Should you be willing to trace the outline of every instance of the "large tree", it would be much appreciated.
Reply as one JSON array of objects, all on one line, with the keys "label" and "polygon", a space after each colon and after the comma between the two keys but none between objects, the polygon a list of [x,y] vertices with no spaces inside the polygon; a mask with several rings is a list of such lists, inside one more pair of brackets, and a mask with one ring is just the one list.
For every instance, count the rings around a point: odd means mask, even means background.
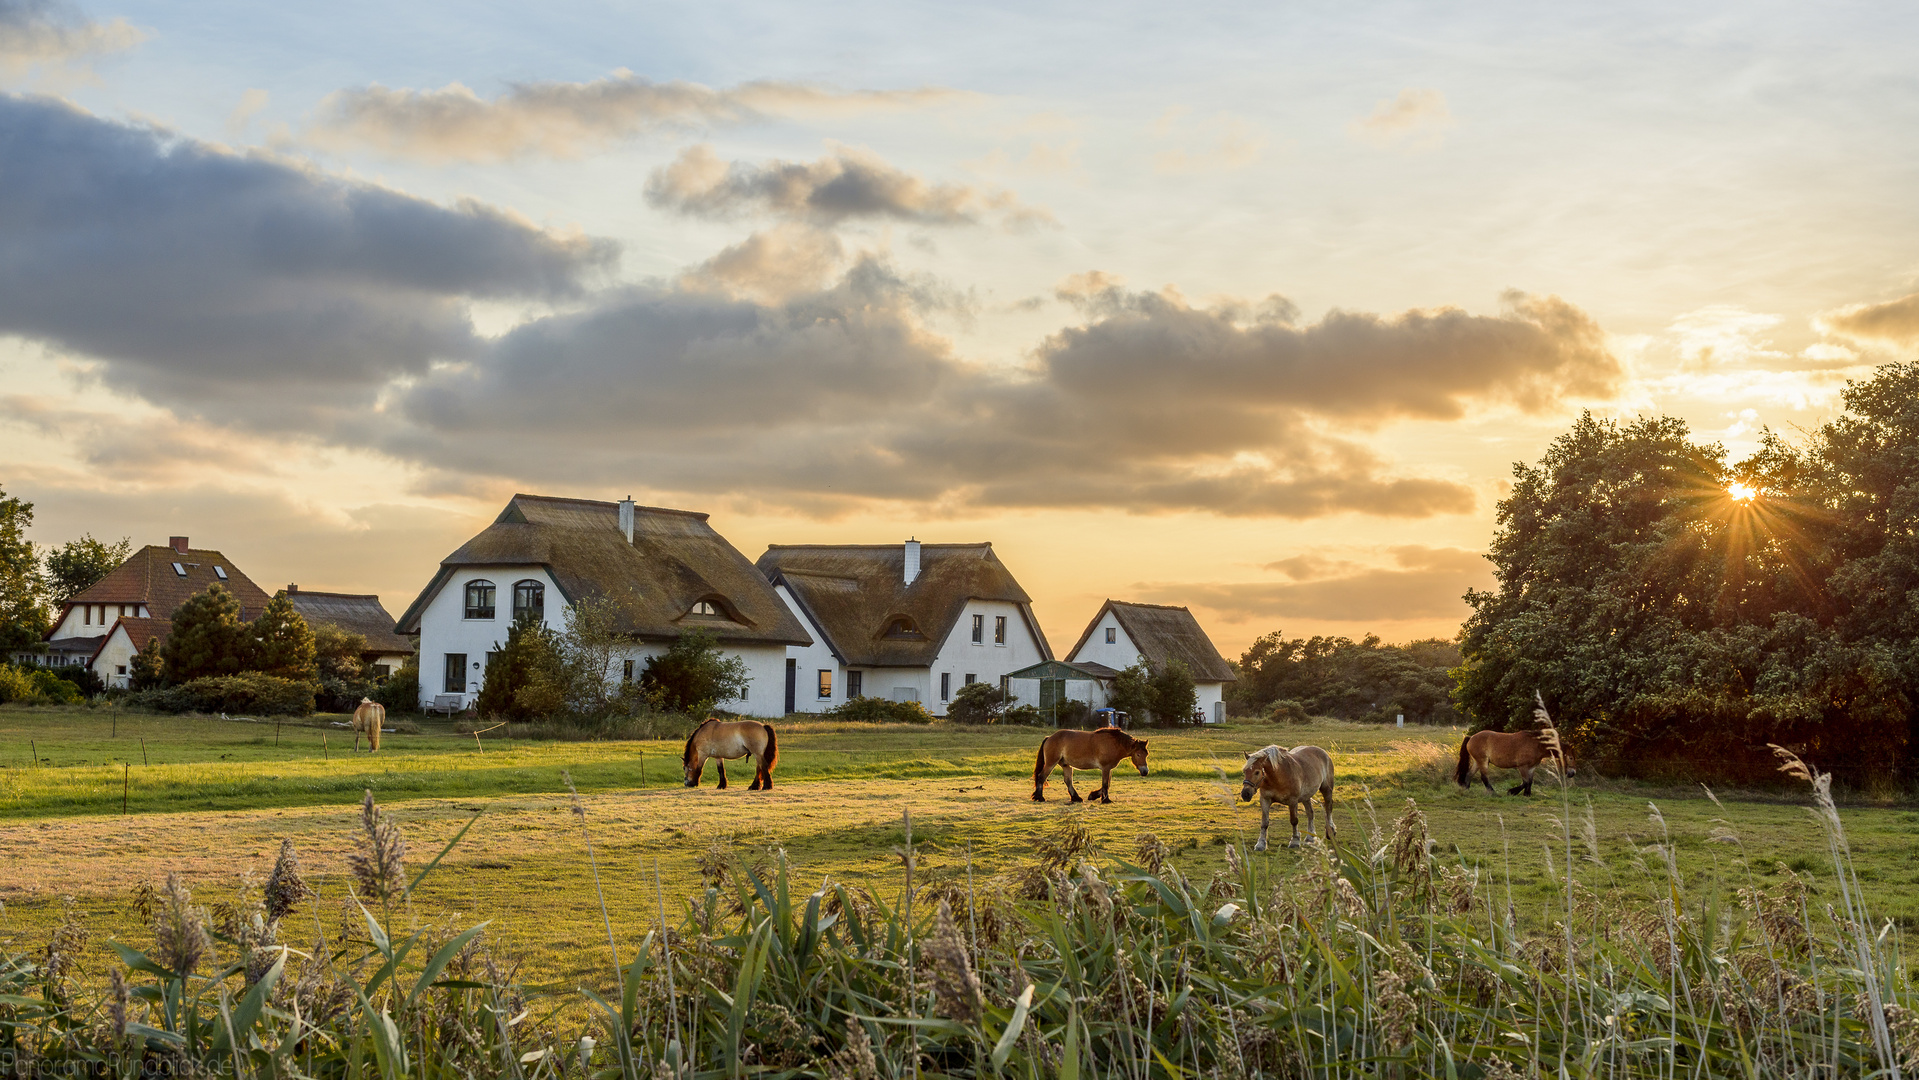
[{"label": "large tree", "polygon": [[110,545],[87,535],[52,549],[45,556],[45,577],[51,598],[57,603],[67,601],[97,583],[126,560],[131,551],[130,537]]},{"label": "large tree", "polygon": [[33,522],[33,504],[0,492],[0,653],[31,648],[41,641],[50,623],[40,562],[32,542],[26,539],[25,531]]},{"label": "large tree", "polygon": [[170,630],[161,648],[162,674],[169,684],[180,684],[203,676],[232,674],[251,669],[255,651],[251,628],[241,620],[242,609],[239,600],[223,586],[217,583],[186,601],[172,614]]},{"label": "large tree", "polygon": [[1584,416],[1534,465],[1516,465],[1513,492],[1498,505],[1494,591],[1470,593],[1456,699],[1480,724],[1523,725],[1537,690],[1585,751],[1626,769],[1645,767],[1755,775],[1766,766],[1765,742],[1789,743],[1820,766],[1856,778],[1906,767],[1911,759],[1915,658],[1914,582],[1919,581],[1919,486],[1919,366],[1891,365],[1845,391],[1846,412],[1796,447],[1768,434],[1756,455],[1729,466],[1722,447],[1693,443],[1683,422],[1660,416],[1617,425]]},{"label": "large tree", "polygon": [[314,635],[303,616],[294,608],[286,593],[282,592],[274,597],[250,627],[252,642],[247,668],[271,675],[296,681],[317,682],[319,676]]}]

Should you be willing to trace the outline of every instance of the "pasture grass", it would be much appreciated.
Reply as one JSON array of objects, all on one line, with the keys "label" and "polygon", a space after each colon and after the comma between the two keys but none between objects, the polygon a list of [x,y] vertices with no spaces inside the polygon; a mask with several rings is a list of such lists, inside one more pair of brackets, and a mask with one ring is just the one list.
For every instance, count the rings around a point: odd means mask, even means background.
[{"label": "pasture grass", "polygon": [[[1450,778],[1460,731],[1325,723],[1151,732],[1153,776],[1115,773],[1112,806],[1069,807],[1056,774],[1044,805],[1028,800],[1036,730],[1020,728],[783,723],[776,791],[747,792],[750,769],[732,769],[730,790],[680,788],[676,743],[577,743],[461,736],[442,723],[387,737],[379,755],[353,754],[328,717],[276,725],[93,710],[2,708],[0,716],[0,949],[34,950],[70,911],[91,935],[80,960],[83,979],[103,981],[114,940],[143,944],[148,934],[130,898],[178,869],[202,902],[231,901],[266,877],[282,837],[294,840],[319,896],[289,937],[338,935],[346,896],[345,861],[366,789],[404,826],[417,859],[479,819],[403,913],[417,927],[489,921],[494,946],[519,959],[529,988],[558,993],[612,983],[601,907],[561,773],[568,771],[582,796],[608,912],[622,950],[660,924],[654,867],[673,922],[720,857],[738,867],[786,865],[807,890],[828,879],[898,893],[903,811],[911,810],[922,882],[978,880],[1030,861],[1036,840],[1066,820],[1082,821],[1096,853],[1130,859],[1142,832],[1159,837],[1180,873],[1202,882],[1226,867],[1228,844],[1248,852],[1259,827],[1257,807],[1236,802],[1242,753],[1273,741],[1324,745],[1336,760],[1341,839],[1358,850],[1377,850],[1409,796],[1418,800],[1441,856],[1476,866],[1510,903],[1521,926],[1543,929],[1563,918],[1563,854],[1552,854],[1561,802],[1543,777],[1532,800],[1457,789]],[[1785,793],[1716,793],[1605,780],[1583,769],[1569,793],[1578,816],[1590,809],[1604,866],[1634,866],[1650,842],[1669,842],[1687,896],[1726,896],[1741,883],[1778,879],[1782,865],[1809,877],[1821,903],[1837,896],[1819,825]],[[1919,923],[1919,868],[1911,859],[1919,812],[1860,804],[1845,811],[1852,858],[1870,912],[1905,929]],[[1282,811],[1257,871],[1281,883],[1312,865],[1314,855],[1284,848],[1289,826]],[[1588,873],[1588,886],[1643,890],[1643,883]]]}]

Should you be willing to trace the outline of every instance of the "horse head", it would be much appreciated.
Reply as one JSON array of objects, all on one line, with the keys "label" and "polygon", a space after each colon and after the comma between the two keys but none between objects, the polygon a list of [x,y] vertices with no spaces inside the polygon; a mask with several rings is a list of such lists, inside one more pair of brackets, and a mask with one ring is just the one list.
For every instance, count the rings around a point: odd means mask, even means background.
[{"label": "horse head", "polygon": [[1565,776],[1569,778],[1575,776],[1577,772],[1575,759],[1571,750],[1562,743],[1557,751],[1559,762]]},{"label": "horse head", "polygon": [[1240,798],[1242,802],[1250,802],[1263,785],[1266,772],[1273,762],[1266,749],[1247,753],[1242,772],[1243,783]]},{"label": "horse head", "polygon": [[1133,742],[1128,755],[1141,776],[1149,776],[1147,741],[1142,738]]}]

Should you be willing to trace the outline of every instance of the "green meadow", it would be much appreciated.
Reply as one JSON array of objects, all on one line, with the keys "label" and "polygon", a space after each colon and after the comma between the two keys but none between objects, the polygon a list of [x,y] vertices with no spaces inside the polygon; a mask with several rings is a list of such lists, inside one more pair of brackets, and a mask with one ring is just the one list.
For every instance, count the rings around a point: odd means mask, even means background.
[{"label": "green meadow", "polygon": [[[324,716],[293,723],[166,717],[99,709],[1,708],[0,726],[0,950],[35,950],[63,918],[86,930],[84,977],[103,980],[114,940],[146,944],[135,892],[178,870],[203,904],[231,903],[265,879],[282,838],[292,838],[320,899],[302,914],[307,937],[339,935],[346,910],[345,856],[354,849],[361,797],[368,790],[406,829],[409,865],[423,865],[463,828],[466,833],[411,901],[406,917],[418,925],[489,923],[488,934],[533,989],[562,992],[611,982],[602,901],[623,950],[659,925],[662,898],[674,923],[718,867],[786,864],[810,888],[827,879],[897,893],[909,815],[922,884],[979,882],[1032,861],[1035,843],[1069,816],[1083,821],[1100,855],[1131,860],[1144,833],[1172,847],[1181,872],[1202,882],[1227,865],[1226,845],[1251,849],[1259,811],[1236,800],[1243,753],[1272,742],[1325,746],[1339,770],[1336,816],[1341,844],[1375,850],[1410,798],[1425,812],[1442,858],[1474,867],[1525,924],[1543,927],[1564,916],[1562,806],[1571,810],[1575,837],[1590,823],[1602,868],[1581,875],[1642,899],[1666,888],[1666,871],[1647,846],[1668,843],[1691,899],[1723,894],[1795,869],[1831,898],[1831,866],[1803,789],[1743,792],[1649,786],[1580,773],[1565,792],[1544,776],[1530,799],[1456,788],[1450,777],[1461,731],[1331,723],[1150,732],[1152,776],[1115,772],[1112,805],[1071,806],[1056,775],[1043,805],[1029,800],[1038,730],[1002,727],[848,725],[799,720],[781,724],[776,790],[749,792],[750,768],[733,768],[729,790],[681,787],[677,742],[554,742],[456,733],[449,724],[421,721],[418,732],[387,735],[378,754],[352,751],[352,734]],[[1919,920],[1919,811],[1842,800],[1842,812],[1870,915],[1907,929]],[[1282,883],[1306,864],[1280,814],[1257,872]],[[584,821],[570,811],[569,777],[582,798]]]}]

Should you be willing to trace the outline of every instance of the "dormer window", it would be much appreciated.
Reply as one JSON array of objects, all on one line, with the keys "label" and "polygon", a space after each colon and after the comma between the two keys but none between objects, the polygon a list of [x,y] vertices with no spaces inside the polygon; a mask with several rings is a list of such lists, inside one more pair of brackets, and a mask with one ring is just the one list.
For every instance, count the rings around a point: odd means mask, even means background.
[{"label": "dormer window", "polygon": [[187,571],[184,565],[179,562],[173,562],[171,565],[176,574],[181,577],[187,577]]},{"label": "dormer window", "polygon": [[712,601],[702,600],[695,603],[690,610],[688,614],[707,616],[718,616],[723,614]]},{"label": "dormer window", "polygon": [[905,616],[897,616],[888,622],[883,636],[892,639],[925,640],[925,637],[910,618]]},{"label": "dormer window", "polygon": [[228,580],[228,575],[223,566],[215,565],[214,570],[219,580],[224,582]]},{"label": "dormer window", "polygon": [[493,620],[496,615],[495,602],[496,588],[493,582],[482,580],[474,580],[467,583],[465,590],[465,601],[464,618],[470,620]]}]

